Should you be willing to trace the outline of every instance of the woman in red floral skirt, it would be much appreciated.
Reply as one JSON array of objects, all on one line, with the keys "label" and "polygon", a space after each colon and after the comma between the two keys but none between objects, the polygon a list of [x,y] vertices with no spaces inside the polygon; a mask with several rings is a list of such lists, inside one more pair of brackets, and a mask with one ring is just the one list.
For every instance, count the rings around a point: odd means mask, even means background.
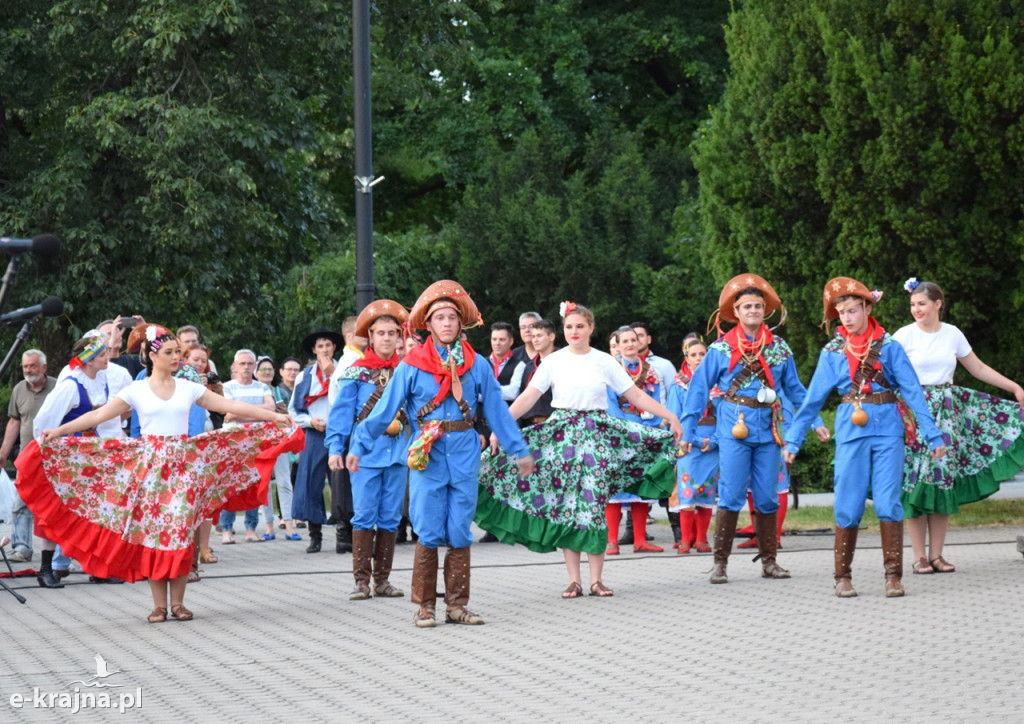
[{"label": "woman in red floral skirt", "polygon": [[[142,349],[148,376],[130,385],[103,406],[60,425],[57,429],[37,431],[38,439],[17,460],[19,490],[46,535],[56,541],[94,575],[135,581],[148,577],[154,604],[149,623],[167,620],[169,591],[171,617],[190,621],[194,615],[182,605],[191,562],[193,534],[199,523],[220,507],[235,510],[251,509],[265,496],[274,461],[280,453],[302,447],[301,431],[293,433],[289,416],[218,397],[201,385],[173,377],[181,363],[181,349],[175,336],[162,326],[150,325]],[[236,414],[277,423],[187,437],[188,411],[193,403],[215,412]],[[132,410],[139,412],[142,438],[101,440],[94,437],[65,437]]]}]

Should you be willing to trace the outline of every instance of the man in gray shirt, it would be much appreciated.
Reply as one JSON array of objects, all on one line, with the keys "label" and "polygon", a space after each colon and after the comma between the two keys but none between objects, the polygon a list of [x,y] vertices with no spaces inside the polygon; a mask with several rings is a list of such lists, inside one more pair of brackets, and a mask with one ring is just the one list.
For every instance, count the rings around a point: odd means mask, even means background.
[{"label": "man in gray shirt", "polygon": [[[9,418],[3,441],[0,445],[0,467],[5,467],[16,440],[20,440],[20,449],[25,449],[32,441],[33,421],[44,400],[56,385],[56,379],[46,375],[47,363],[45,353],[31,348],[22,354],[22,367],[24,379],[13,388],[8,410]],[[15,491],[13,510],[13,552],[7,557],[15,562],[31,562],[33,555],[33,516]]]}]

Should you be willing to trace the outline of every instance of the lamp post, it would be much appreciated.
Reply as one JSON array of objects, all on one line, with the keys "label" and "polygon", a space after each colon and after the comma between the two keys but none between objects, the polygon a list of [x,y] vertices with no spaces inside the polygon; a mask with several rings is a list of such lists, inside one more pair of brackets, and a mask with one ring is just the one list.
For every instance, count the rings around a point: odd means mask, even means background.
[{"label": "lamp post", "polygon": [[355,174],[356,189],[355,198],[356,232],[356,314],[372,302],[375,294],[373,256],[373,220],[372,187],[384,179],[374,178],[372,168],[371,84],[370,63],[369,0],[353,0],[353,43]]}]

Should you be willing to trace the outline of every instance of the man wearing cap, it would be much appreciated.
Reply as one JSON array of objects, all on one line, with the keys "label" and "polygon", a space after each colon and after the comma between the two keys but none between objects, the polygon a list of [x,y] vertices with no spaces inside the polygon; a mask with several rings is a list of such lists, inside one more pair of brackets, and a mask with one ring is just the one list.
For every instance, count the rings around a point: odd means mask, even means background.
[{"label": "man wearing cap", "polygon": [[885,596],[904,596],[902,582],[903,514],[900,496],[903,479],[905,419],[896,390],[914,413],[935,459],[946,453],[941,433],[934,424],[915,371],[902,347],[871,317],[872,305],[881,298],[881,292],[871,292],[863,283],[848,277],[836,277],[828,282],[823,291],[824,325],[839,319],[835,337],[822,350],[807,395],[786,435],[785,460],[791,463],[800,449],[808,421],[815,416],[833,389],[843,396],[836,415],[836,443],[834,478],[836,534],[834,546],[835,596],[856,597],[851,570],[858,530],[869,491],[879,520],[885,573]]},{"label": "man wearing cap", "polygon": [[[389,582],[398,528],[404,502],[406,475],[406,458],[409,439],[404,411],[400,411],[384,434],[374,439],[372,448],[363,455],[359,471],[350,474],[354,514],[351,521],[352,529],[354,589],[349,600],[364,600],[371,597],[370,581],[372,567],[373,597],[400,597],[405,595]],[[384,299],[374,301],[361,312],[355,326],[355,335],[370,338],[365,354],[342,373],[337,396],[332,406],[328,420],[326,442],[329,452],[328,465],[333,472],[344,468],[344,453],[354,427],[369,415],[380,400],[400,361],[396,352],[403,339],[401,325],[408,320],[408,312],[397,302]]]},{"label": "man wearing cap", "polygon": [[[711,388],[716,386],[725,392],[718,409],[716,426],[720,456],[719,500],[715,526],[714,561],[710,582],[714,584],[728,583],[726,569],[733,542],[738,516],[746,501],[746,490],[751,486],[757,512],[756,525],[763,578],[790,578],[790,573],[777,564],[776,513],[779,505],[776,490],[782,441],[778,424],[781,408],[776,390],[781,391],[798,406],[807,392],[798,377],[792,353],[787,343],[764,324],[765,319],[783,308],[775,290],[760,276],[747,273],[732,278],[720,294],[718,318],[737,325],[711,346],[705,358],[692,377],[682,420],[684,438],[679,451],[685,455],[698,441],[697,424],[703,415]],[[829,433],[818,418],[815,425],[819,438],[826,441]]]},{"label": "man wearing cap", "polygon": [[335,368],[334,353],[343,340],[340,334],[322,327],[308,335],[303,341],[302,346],[309,356],[317,358],[315,363],[301,372],[298,376],[289,406],[289,413],[296,424],[304,428],[306,443],[298,462],[293,494],[292,519],[308,521],[310,542],[306,553],[320,552],[322,544],[322,527],[327,519],[323,498],[323,491],[327,473],[328,451],[325,442],[326,426],[330,408],[328,397],[330,379]]},{"label": "man wearing cap", "polygon": [[403,406],[408,410],[413,437],[408,456],[410,475],[410,517],[419,537],[415,553],[411,597],[419,607],[413,619],[417,627],[434,627],[438,560],[437,547],[448,545],[444,563],[446,622],[479,625],[484,621],[469,609],[471,524],[476,510],[481,446],[472,422],[478,406],[507,452],[518,459],[521,476],[529,475],[535,466],[530,452],[506,406],[490,364],[459,337],[463,327],[482,323],[475,304],[459,283],[445,280],[431,285],[419,298],[409,317],[411,329],[427,329],[431,339],[410,351],[400,365],[378,404],[354,432],[346,466],[353,473],[360,469],[360,459],[368,455]]}]

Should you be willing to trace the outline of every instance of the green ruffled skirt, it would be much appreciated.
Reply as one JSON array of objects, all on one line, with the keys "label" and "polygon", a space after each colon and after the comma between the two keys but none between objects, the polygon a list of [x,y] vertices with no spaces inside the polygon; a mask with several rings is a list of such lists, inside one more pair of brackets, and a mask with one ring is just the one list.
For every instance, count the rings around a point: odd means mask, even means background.
[{"label": "green ruffled skirt", "polygon": [[[671,433],[609,416],[603,411],[556,410],[546,422],[525,428],[523,434],[537,462],[537,470],[529,478],[519,478],[516,460],[505,454],[491,457],[485,450],[482,461],[476,523],[503,542],[521,544],[536,552],[550,552],[560,548],[597,554],[604,552],[607,544],[607,528],[604,510],[609,498],[622,491],[633,493],[647,499],[668,498],[675,484],[673,469],[675,446]],[[661,460],[667,464],[652,467]]]},{"label": "green ruffled skirt", "polygon": [[954,514],[963,505],[987,498],[998,490],[1002,482],[1015,476],[1024,466],[1024,410],[1015,402],[963,387],[945,385],[924,387],[924,392],[931,412],[947,446],[946,456],[935,461],[930,457],[927,443],[919,433],[913,443],[906,447],[903,490],[901,496],[905,517],[912,518],[927,514]]}]

